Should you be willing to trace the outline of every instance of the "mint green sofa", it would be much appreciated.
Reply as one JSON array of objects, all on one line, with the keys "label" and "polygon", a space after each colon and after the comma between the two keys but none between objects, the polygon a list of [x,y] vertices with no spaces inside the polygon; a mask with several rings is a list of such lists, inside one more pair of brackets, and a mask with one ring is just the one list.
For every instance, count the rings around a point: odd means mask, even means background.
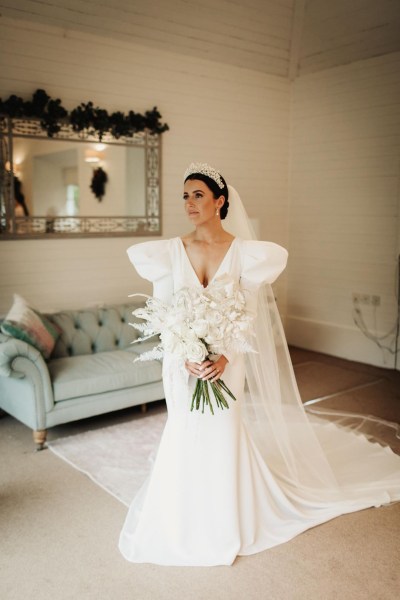
[{"label": "mint green sofa", "polygon": [[155,340],[130,344],[141,334],[128,323],[133,321],[132,310],[142,304],[130,303],[86,310],[64,311],[46,316],[62,331],[49,360],[45,361],[41,353],[29,344],[15,338],[0,334],[0,408],[22,422],[33,430],[33,437],[38,449],[44,448],[48,428],[61,424],[141,404],[144,411],[147,403],[164,398],[161,362],[155,361],[132,362],[138,354],[154,346]]}]

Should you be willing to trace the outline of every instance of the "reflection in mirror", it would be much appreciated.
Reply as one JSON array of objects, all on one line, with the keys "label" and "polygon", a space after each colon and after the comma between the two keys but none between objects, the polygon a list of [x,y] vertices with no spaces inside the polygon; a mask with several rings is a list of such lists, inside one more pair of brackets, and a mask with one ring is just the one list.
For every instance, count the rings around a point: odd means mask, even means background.
[{"label": "reflection in mirror", "polygon": [[[107,140],[103,143],[93,140],[74,139],[75,135],[69,131],[68,139],[62,139],[62,135],[52,139],[39,135],[22,135],[14,129],[8,137],[9,145],[2,143],[2,194],[1,237],[44,237],[50,233],[54,235],[126,235],[161,234],[159,178],[160,158],[159,154],[160,136],[156,134],[139,133],[133,140]],[[3,133],[3,141],[8,139]]]},{"label": "reflection in mirror", "polygon": [[[145,155],[144,148],[64,141],[39,140],[14,138],[14,174],[21,182],[26,205],[31,216],[76,216],[83,215],[100,216],[104,215],[111,216],[127,215],[132,216],[145,216]],[[108,175],[104,195],[97,198],[91,188],[91,183],[95,172],[99,167]]]}]

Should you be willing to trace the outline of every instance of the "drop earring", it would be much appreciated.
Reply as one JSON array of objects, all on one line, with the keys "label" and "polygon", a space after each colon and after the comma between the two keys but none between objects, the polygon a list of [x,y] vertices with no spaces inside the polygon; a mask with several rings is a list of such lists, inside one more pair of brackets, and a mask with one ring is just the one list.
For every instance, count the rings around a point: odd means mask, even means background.
[{"label": "drop earring", "polygon": [[217,209],[215,214],[216,214],[217,217],[219,214],[219,210]]}]

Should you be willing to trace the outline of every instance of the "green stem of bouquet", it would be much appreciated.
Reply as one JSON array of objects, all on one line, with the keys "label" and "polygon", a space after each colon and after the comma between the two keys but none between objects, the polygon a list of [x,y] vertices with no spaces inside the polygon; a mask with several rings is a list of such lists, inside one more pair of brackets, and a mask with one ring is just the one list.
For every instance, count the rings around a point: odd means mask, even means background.
[{"label": "green stem of bouquet", "polygon": [[[208,387],[206,384],[203,389],[204,394],[203,397],[203,408],[202,412],[204,413],[204,397],[207,405],[208,404],[213,415],[214,413],[213,408],[211,403],[209,393]],[[205,383],[207,382],[202,382]]]},{"label": "green stem of bouquet", "polygon": [[224,407],[229,409],[229,404],[224,396],[223,392],[227,393],[234,401],[237,401],[235,397],[223,381],[222,378],[214,382],[210,382],[207,380],[202,380],[198,379],[195,388],[192,398],[191,409],[192,412],[195,407],[198,411],[202,403],[202,413],[204,413],[205,405],[208,405],[213,416],[214,412],[208,387],[209,384],[214,395],[217,407],[223,409]]}]

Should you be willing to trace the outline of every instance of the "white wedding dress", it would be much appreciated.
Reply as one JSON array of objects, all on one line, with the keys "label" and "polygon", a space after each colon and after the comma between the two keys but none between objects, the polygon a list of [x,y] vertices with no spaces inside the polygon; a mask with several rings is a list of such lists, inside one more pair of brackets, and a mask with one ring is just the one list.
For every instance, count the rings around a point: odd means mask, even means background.
[{"label": "white wedding dress", "polygon": [[[168,417],[151,471],[132,502],[120,535],[119,549],[128,561],[172,565],[211,566],[232,564],[236,556],[256,553],[287,541],[305,530],[342,514],[400,499],[400,459],[391,450],[369,442],[362,436],[341,430],[329,423],[328,438],[334,432],[329,457],[342,466],[344,481],[349,472],[346,468],[349,458],[354,458],[372,479],[374,474],[384,482],[374,490],[361,490],[359,496],[345,495],[336,502],[310,501],[287,484],[272,456],[270,465],[265,461],[242,415],[245,380],[245,355],[227,352],[228,363],[222,378],[236,396],[237,401],[229,400],[229,410],[215,409],[214,413],[190,410],[191,398],[196,381],[172,355],[165,355],[163,361],[163,380]],[[201,286],[180,237],[167,240],[150,241],[134,245],[128,250],[129,258],[141,276],[153,282],[154,295],[168,301],[173,293],[186,286]],[[286,266],[287,251],[275,243],[240,239],[236,236],[213,278],[228,273],[248,289],[247,300],[250,310],[256,310],[257,288],[264,283],[272,283]]]}]

